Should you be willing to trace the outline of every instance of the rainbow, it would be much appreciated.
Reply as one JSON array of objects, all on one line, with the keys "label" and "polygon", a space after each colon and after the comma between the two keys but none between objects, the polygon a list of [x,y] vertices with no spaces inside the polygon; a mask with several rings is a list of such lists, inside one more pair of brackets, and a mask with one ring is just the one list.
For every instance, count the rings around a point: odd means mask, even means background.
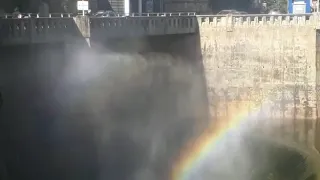
[{"label": "rainbow", "polygon": [[[254,115],[258,113],[260,109],[261,105],[254,105],[251,103],[249,103],[249,109],[248,106],[248,101],[245,107],[242,103],[238,103],[236,108],[233,109],[237,111],[230,111],[235,112],[233,116],[227,118],[215,120],[215,121],[210,123],[209,127],[197,139],[193,139],[186,147],[184,147],[178,159],[174,163],[171,175],[171,180],[183,180],[187,179],[191,171],[195,166],[203,161],[215,147],[223,137],[225,137],[229,132],[238,127],[245,121],[249,119],[249,115]],[[230,106],[227,107],[230,108]]]}]

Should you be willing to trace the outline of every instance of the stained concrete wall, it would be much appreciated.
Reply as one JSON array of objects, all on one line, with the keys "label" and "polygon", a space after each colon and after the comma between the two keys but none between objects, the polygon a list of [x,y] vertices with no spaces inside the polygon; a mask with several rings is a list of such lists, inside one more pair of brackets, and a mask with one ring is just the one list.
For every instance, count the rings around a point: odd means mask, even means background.
[{"label": "stained concrete wall", "polygon": [[247,17],[228,17],[224,18],[214,17],[198,17],[202,52],[208,89],[211,114],[213,118],[222,120],[230,118],[231,115],[244,109],[245,113],[241,120],[249,127],[254,127],[267,134],[301,144],[307,147],[314,147],[316,140],[316,123],[318,119],[317,104],[317,81],[318,71],[316,66],[317,62],[318,43],[316,31],[317,25],[314,16],[307,21],[303,18],[285,18]]}]

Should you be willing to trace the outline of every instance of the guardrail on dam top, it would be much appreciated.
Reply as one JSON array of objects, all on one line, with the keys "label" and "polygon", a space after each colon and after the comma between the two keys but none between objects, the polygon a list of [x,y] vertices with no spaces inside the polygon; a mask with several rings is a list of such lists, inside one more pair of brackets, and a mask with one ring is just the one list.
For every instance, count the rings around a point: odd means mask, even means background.
[{"label": "guardrail on dam top", "polygon": [[197,23],[194,15],[178,13],[179,14],[168,13],[164,14],[145,14],[138,16],[125,16],[103,17],[94,17],[84,16],[70,17],[70,15],[66,15],[46,17],[34,17],[30,15],[31,18],[6,18],[0,19],[0,42],[5,45],[11,44],[13,45],[18,44],[41,43],[66,42],[74,40],[76,38],[91,38],[96,39],[121,38],[145,36],[175,34],[195,33],[197,30]]},{"label": "guardrail on dam top", "polygon": [[[196,13],[194,12],[165,12],[161,13],[131,13],[126,15],[124,14],[119,14],[115,13],[111,16],[107,16],[110,17],[151,17],[176,16],[196,16]],[[74,17],[75,15],[71,13],[49,13],[47,17],[52,18],[59,18]],[[19,18],[39,18],[44,17],[39,14],[35,13],[22,13]],[[14,18],[13,14],[9,14],[7,13],[1,16],[0,17],[7,19],[11,19]]]},{"label": "guardrail on dam top", "polygon": [[24,18],[13,18],[7,15],[2,19],[0,19],[0,42],[5,45],[10,44],[48,43],[55,42],[62,42],[71,41],[75,38],[79,38],[83,37],[97,39],[120,38],[144,36],[193,33],[197,32],[198,28],[206,28],[207,24],[209,28],[225,26],[229,30],[232,28],[244,28],[248,26],[266,26],[270,25],[285,26],[297,25],[302,26],[312,26],[316,28],[319,26],[320,18],[320,14],[300,14],[290,15],[286,14],[280,15],[253,14],[247,15],[229,15],[225,16],[217,15],[200,15],[196,16],[195,13],[146,13],[144,14],[133,14],[129,16],[98,17],[80,16],[74,17],[70,14],[50,14],[49,17],[40,17],[36,14],[29,14]]},{"label": "guardrail on dam top", "polygon": [[217,26],[245,26],[243,27],[249,26],[272,25],[288,26],[289,25],[309,25],[313,26],[318,27],[320,23],[320,14],[279,14],[275,15],[263,14],[238,15],[199,15],[197,16],[199,24],[204,25],[208,24],[210,27]]}]

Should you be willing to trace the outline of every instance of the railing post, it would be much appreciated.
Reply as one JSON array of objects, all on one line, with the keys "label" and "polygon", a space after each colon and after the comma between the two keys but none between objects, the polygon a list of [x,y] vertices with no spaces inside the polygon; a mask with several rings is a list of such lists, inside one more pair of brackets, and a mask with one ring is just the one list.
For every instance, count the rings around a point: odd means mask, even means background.
[{"label": "railing post", "polygon": [[228,32],[229,32],[233,31],[234,21],[234,17],[231,15],[227,15],[226,22],[226,26],[228,27],[226,27]]},{"label": "railing post", "polygon": [[270,22],[270,24],[274,24],[275,19],[274,16],[271,16],[269,20]]},{"label": "railing post", "polygon": [[282,16],[278,16],[277,21],[279,22],[276,22],[280,25],[282,25],[283,17]]},{"label": "railing post", "polygon": [[262,19],[262,24],[265,25],[267,24],[267,20],[266,16],[263,16]]},{"label": "railing post", "polygon": [[259,18],[258,17],[254,17],[254,25],[258,25],[259,23]]}]

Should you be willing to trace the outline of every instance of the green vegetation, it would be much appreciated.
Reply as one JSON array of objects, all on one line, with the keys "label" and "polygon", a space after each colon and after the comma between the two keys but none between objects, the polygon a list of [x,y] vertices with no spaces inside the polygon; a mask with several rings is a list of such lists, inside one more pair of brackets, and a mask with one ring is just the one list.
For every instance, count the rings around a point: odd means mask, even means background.
[{"label": "green vegetation", "polygon": [[265,2],[267,5],[267,11],[273,10],[274,9],[278,10],[282,13],[287,13],[287,0],[266,0]]}]

